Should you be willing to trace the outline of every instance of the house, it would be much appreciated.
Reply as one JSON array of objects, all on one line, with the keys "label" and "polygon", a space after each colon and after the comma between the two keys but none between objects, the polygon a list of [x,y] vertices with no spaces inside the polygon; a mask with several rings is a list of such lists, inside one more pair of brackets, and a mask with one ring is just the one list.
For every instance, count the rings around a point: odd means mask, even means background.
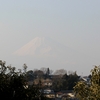
[{"label": "house", "polygon": [[55,94],[54,91],[48,88],[49,89],[46,89],[42,90],[43,95],[48,98],[55,98]]},{"label": "house", "polygon": [[56,95],[57,98],[61,98],[63,95],[63,93],[61,92],[57,92]]},{"label": "house", "polygon": [[44,79],[40,79],[38,78],[34,80],[33,83],[33,84],[41,87],[42,88],[44,88],[43,83]]},{"label": "house", "polygon": [[48,87],[52,86],[53,83],[51,79],[44,79],[42,83],[43,86],[48,86]]},{"label": "house", "polygon": [[48,87],[52,86],[53,83],[51,79],[37,79],[39,78],[35,79],[33,83],[34,83],[35,85],[40,84],[41,81],[41,86],[44,87]]},{"label": "house", "polygon": [[78,100],[74,97],[71,97],[70,95],[63,95],[61,99],[62,100]]},{"label": "house", "polygon": [[81,76],[79,80],[85,82],[89,85],[90,84],[90,80],[92,80],[87,76],[83,76],[82,78]]},{"label": "house", "polygon": [[60,99],[61,100],[76,100],[75,97],[74,92],[71,90],[64,90],[56,93],[56,98]]}]

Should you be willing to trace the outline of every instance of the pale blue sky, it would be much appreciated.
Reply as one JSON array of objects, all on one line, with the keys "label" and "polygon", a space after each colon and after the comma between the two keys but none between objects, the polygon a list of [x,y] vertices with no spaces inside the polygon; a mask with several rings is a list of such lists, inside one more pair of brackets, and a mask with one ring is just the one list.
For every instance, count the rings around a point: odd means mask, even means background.
[{"label": "pale blue sky", "polygon": [[[0,43],[1,47],[0,54],[0,59],[5,60],[9,64],[13,62],[13,57],[11,57],[11,54],[18,49],[34,38],[38,36],[49,37],[69,47],[74,49],[79,52],[83,54],[82,58],[80,58],[79,64],[76,65],[69,70],[73,69],[78,71],[81,74],[88,74],[91,69],[92,67],[93,69],[93,65],[100,65],[100,0],[0,0]],[[18,65],[13,65],[16,66]]]}]

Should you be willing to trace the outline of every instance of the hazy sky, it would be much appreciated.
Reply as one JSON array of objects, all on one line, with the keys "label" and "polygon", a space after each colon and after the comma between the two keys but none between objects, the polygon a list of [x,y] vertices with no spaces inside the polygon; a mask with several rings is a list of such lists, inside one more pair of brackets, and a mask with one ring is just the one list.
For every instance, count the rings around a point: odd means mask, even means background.
[{"label": "hazy sky", "polygon": [[[84,56],[79,60],[83,60],[72,69],[76,69],[80,74],[89,74],[89,72],[94,65],[100,65],[100,0],[0,0],[0,58],[1,60],[5,60],[10,65],[13,61],[13,57],[11,57],[11,54],[18,49],[34,38],[38,36],[39,37],[44,37],[46,36],[51,38],[63,44],[64,45],[74,49],[79,52],[81,52]],[[17,60],[16,58],[16,62],[18,63]],[[16,66],[18,65],[13,65]]]}]

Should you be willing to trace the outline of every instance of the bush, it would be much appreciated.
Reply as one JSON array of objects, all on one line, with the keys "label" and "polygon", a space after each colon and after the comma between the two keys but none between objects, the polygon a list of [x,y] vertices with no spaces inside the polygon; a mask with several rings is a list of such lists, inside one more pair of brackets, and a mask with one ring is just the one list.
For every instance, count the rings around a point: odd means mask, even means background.
[{"label": "bush", "polygon": [[28,86],[27,82],[26,71],[26,66],[23,73],[22,74],[21,70],[17,71],[16,73],[15,68],[16,67],[6,66],[5,63],[6,62],[0,61],[0,98],[3,98],[3,100],[7,100],[5,99],[12,100],[41,100],[39,99],[44,100],[46,100],[46,98],[44,98],[44,97],[41,93],[40,91],[41,87],[37,85],[36,87],[34,84],[32,86]]}]

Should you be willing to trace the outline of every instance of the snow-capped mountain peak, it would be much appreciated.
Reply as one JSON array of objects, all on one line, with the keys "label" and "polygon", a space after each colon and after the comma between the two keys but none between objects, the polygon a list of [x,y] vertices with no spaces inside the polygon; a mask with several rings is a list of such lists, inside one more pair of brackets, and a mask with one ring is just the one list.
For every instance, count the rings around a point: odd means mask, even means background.
[{"label": "snow-capped mountain peak", "polygon": [[37,37],[35,38],[26,44],[16,51],[13,53],[16,55],[21,55],[19,56],[28,55],[43,54],[48,53],[51,49],[53,47],[49,46],[50,45],[46,43],[48,42],[47,39],[44,37]]}]

